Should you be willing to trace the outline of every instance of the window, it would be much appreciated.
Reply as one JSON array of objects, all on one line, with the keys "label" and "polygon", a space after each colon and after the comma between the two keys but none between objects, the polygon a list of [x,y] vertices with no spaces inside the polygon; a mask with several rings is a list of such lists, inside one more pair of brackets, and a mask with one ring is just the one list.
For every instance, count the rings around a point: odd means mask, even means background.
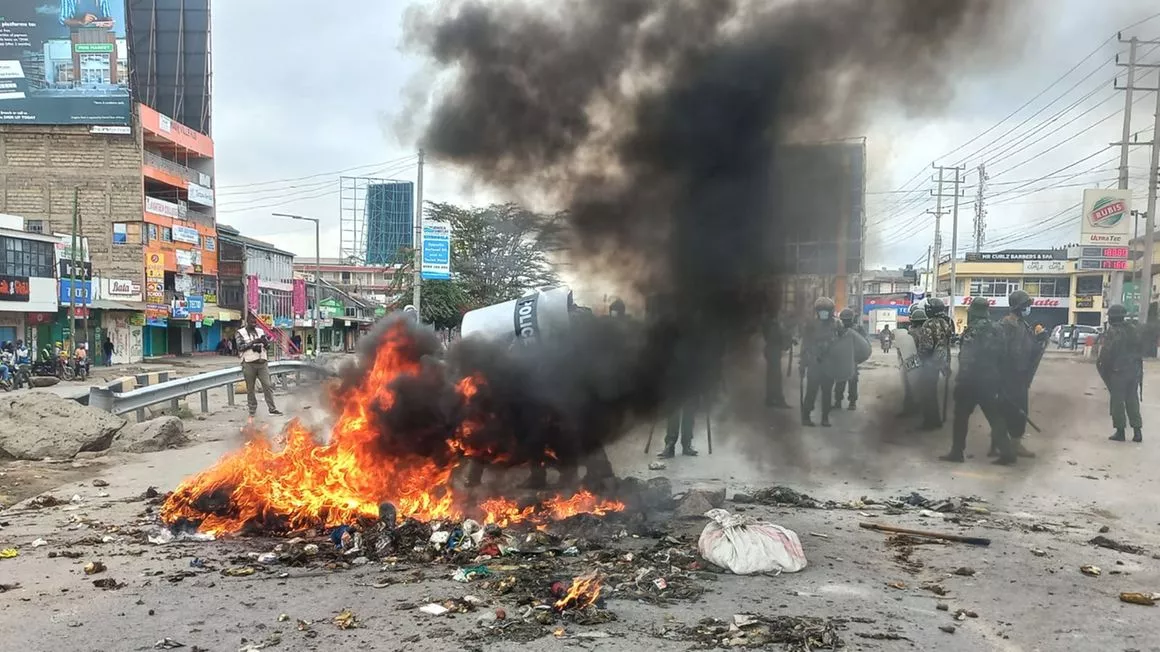
[{"label": "window", "polygon": [[1023,288],[1031,297],[1066,297],[1070,295],[1070,279],[1050,277],[1043,278],[1029,277],[1023,281]]},{"label": "window", "polygon": [[350,272],[343,271],[340,275],[341,279],[341,283],[348,284],[350,283],[351,276]]},{"label": "window", "polygon": [[1016,279],[999,278],[993,279],[979,278],[981,279],[972,279],[970,286],[970,296],[995,297],[1006,297],[1012,292],[1020,288],[1020,282]]},{"label": "window", "polygon": [[25,231],[32,233],[45,233],[45,220],[25,220]]},{"label": "window", "polygon": [[142,240],[142,230],[141,223],[112,223],[112,242],[114,245],[139,244]]},{"label": "window", "polygon": [[216,250],[216,239],[211,236],[204,236],[204,246],[205,250],[211,252]]},{"label": "window", "polygon": [[9,237],[0,237],[0,274],[25,277],[54,277],[55,250],[52,243],[27,240]]},{"label": "window", "polygon": [[1090,276],[1081,276],[1077,278],[1076,289],[1077,296],[1096,296],[1101,295],[1103,291],[1104,279],[1102,275],[1092,275]]},{"label": "window", "polygon": [[879,294],[882,292],[881,287],[882,284],[879,282],[867,282],[864,290],[866,294]]},{"label": "window", "polygon": [[155,241],[158,239],[158,229],[157,225],[153,224],[147,224],[147,238],[146,242]]},{"label": "window", "polygon": [[171,228],[167,227],[161,227],[161,240],[165,242],[173,242]]}]

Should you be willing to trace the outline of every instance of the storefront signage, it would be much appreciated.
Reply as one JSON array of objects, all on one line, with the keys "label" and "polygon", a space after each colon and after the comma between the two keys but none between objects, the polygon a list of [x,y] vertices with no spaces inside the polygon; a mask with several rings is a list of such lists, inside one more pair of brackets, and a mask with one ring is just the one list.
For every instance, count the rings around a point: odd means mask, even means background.
[{"label": "storefront signage", "polygon": [[185,206],[151,197],[145,197],[145,210],[150,213],[161,216],[177,219],[184,219],[186,216],[186,208]]},{"label": "storefront signage", "polygon": [[1128,260],[1098,259],[1080,259],[1077,263],[1077,270],[1124,270],[1128,269]]},{"label": "storefront signage", "polygon": [[204,310],[204,301],[202,296],[198,295],[187,295],[185,302],[186,308],[190,316],[190,319],[199,321],[203,318]]},{"label": "storefront signage", "polygon": [[190,314],[186,300],[182,299],[174,299],[171,304],[170,314],[175,319],[190,319]]},{"label": "storefront signage", "polygon": [[133,281],[117,279],[109,279],[109,294],[116,296],[134,296],[140,294],[141,289],[139,284]]},{"label": "storefront signage", "polygon": [[70,279],[64,278],[59,280],[59,300],[61,307],[68,307],[73,304],[78,305],[86,305],[91,303],[92,293],[92,282],[77,280],[75,287]]},{"label": "storefront signage", "polygon": [[1023,263],[1023,272],[1025,275],[1032,274],[1067,274],[1067,260],[1025,260]]},{"label": "storefront signage", "polygon": [[294,320],[289,317],[274,317],[274,327],[281,329],[289,329],[293,328],[294,324]]},{"label": "storefront signage", "polygon": [[1094,308],[1094,296],[1080,296],[1076,298],[1075,308],[1080,309],[1089,309]]},{"label": "storefront signage", "polygon": [[49,324],[55,321],[56,317],[56,313],[35,312],[27,314],[27,324],[34,326]]},{"label": "storefront signage", "polygon": [[203,295],[204,302],[210,304],[218,304],[218,298],[216,292],[205,292]]},{"label": "storefront signage", "polygon": [[2,275],[0,278],[0,301],[13,302],[28,302],[30,299],[30,281],[29,277]]},{"label": "storefront signage", "polygon": [[145,254],[146,290],[146,302],[153,307],[155,313],[159,305],[168,315],[168,310],[165,305],[164,284],[165,269],[164,254],[153,252]]},{"label": "storefront signage", "polygon": [[1066,260],[1066,250],[1009,250],[1000,252],[968,252],[965,256],[965,262],[1018,262],[1036,260]]},{"label": "storefront signage", "polygon": [[1128,244],[1133,224],[1130,215],[1132,192],[1128,190],[1089,189],[1083,191],[1083,218],[1081,224],[1080,245],[1120,246]]},{"label": "storefront signage", "polygon": [[188,200],[208,207],[213,207],[213,203],[214,195],[211,189],[189,181],[188,186]]},{"label": "storefront signage", "polygon": [[196,229],[189,227],[174,224],[172,228],[172,235],[174,241],[197,245],[200,244],[200,240],[199,235]]},{"label": "storefront signage", "polygon": [[58,262],[59,276],[62,279],[71,279],[74,275],[79,280],[92,280],[92,264],[87,262],[85,263],[75,264],[69,260],[62,260]]},{"label": "storefront signage", "polygon": [[[1032,307],[1037,308],[1068,308],[1070,305],[1070,299],[1066,297],[1032,297]],[[1000,297],[985,297],[991,307],[1009,307],[1007,295]],[[956,297],[956,304],[964,306],[969,306],[975,297],[967,296],[965,297]]]}]

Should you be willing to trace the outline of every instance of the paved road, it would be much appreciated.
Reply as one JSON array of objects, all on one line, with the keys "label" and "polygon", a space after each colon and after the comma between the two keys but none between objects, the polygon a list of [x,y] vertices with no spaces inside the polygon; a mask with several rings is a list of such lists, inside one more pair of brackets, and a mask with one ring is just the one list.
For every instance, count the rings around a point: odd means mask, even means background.
[{"label": "paved road", "polygon": [[[812,565],[800,574],[777,577],[720,577],[701,601],[662,608],[618,600],[608,602],[619,620],[596,627],[566,626],[565,634],[597,630],[611,632],[620,648],[632,650],[686,650],[690,644],[656,639],[649,631],[664,622],[692,623],[706,616],[729,618],[736,613],[859,617],[843,634],[851,650],[1160,650],[1160,632],[1155,609],[1118,602],[1119,591],[1160,591],[1160,536],[1155,497],[1160,453],[1152,436],[1142,445],[1107,443],[1106,399],[1092,366],[1071,358],[1049,358],[1037,381],[1030,414],[1045,430],[1028,443],[1040,456],[1015,468],[994,467],[985,458],[986,437],[981,422],[973,426],[966,465],[946,465],[933,460],[949,446],[948,433],[918,433],[891,418],[898,402],[892,358],[877,352],[864,372],[860,411],[837,414],[834,428],[801,430],[794,414],[746,411],[740,404],[718,406],[713,455],[672,460],[665,471],[647,472],[646,427],[610,450],[620,474],[665,475],[680,487],[727,485],[731,491],[783,483],[826,500],[895,496],[915,491],[931,497],[978,495],[991,510],[968,529],[916,511],[889,517],[879,511],[748,508],[800,533]],[[268,550],[273,542],[246,540],[147,546],[117,536],[111,543],[74,543],[109,530],[75,529],[85,517],[119,527],[142,522],[141,502],[123,502],[152,484],[166,490],[238,443],[230,427],[242,414],[238,407],[192,423],[200,443],[184,450],[109,459],[98,473],[110,486],[97,489],[86,479],[57,488],[54,495],[83,497],[77,508],[1,512],[0,547],[19,545],[21,556],[0,562],[0,583],[21,582],[23,588],[0,594],[0,639],[16,650],[138,650],[166,637],[209,650],[233,650],[280,632],[282,650],[382,649],[443,650],[462,647],[458,633],[476,629],[476,615],[437,618],[395,608],[402,601],[440,600],[473,592],[472,586],[448,581],[445,566],[425,567],[423,581],[372,589],[379,579],[410,579],[410,572],[367,566],[331,575],[266,580],[201,574],[173,584],[151,574],[187,570],[194,556],[226,561],[233,553]],[[994,540],[992,547],[919,546],[912,558],[923,565],[912,574],[901,568],[879,534],[857,527],[866,520],[981,534]],[[607,650],[606,644],[545,637],[524,645],[507,642],[485,645],[485,649],[560,649],[576,645]],[[95,589],[80,568],[94,558],[106,562],[108,575],[128,585],[114,592]],[[1144,555],[1120,553],[1086,544],[1104,526],[1108,536],[1147,548]],[[978,612],[951,635],[937,629],[953,620],[937,603]],[[347,606],[358,614],[363,627],[341,631],[326,621]],[[1160,402],[1150,397],[1143,406],[1146,423],[1160,423]],[[317,638],[307,638],[293,626],[297,618],[316,621]],[[51,550],[82,550],[81,559],[48,558]],[[675,532],[696,535],[704,522],[674,524]],[[1088,563],[1104,569],[1100,577],[1087,577],[1078,570]],[[1147,386],[1160,382],[1160,367],[1149,365]],[[862,638],[883,633],[907,638],[898,642]],[[940,599],[922,585],[938,584],[949,593]],[[972,578],[952,574],[960,566],[976,570]],[[40,536],[50,544],[33,550],[28,544]],[[504,604],[510,614],[520,613],[516,604]]]}]

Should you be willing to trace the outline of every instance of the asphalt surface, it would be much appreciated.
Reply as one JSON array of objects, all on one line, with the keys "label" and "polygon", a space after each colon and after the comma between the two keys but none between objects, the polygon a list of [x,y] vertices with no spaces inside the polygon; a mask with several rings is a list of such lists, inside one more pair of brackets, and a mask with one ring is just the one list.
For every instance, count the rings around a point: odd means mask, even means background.
[{"label": "asphalt surface", "polygon": [[[679,490],[694,486],[727,487],[730,493],[783,484],[823,500],[883,499],[917,492],[930,499],[977,495],[979,509],[957,517],[908,508],[897,515],[872,506],[831,510],[743,505],[748,514],[766,517],[799,533],[811,565],[800,573],[775,577],[719,575],[700,600],[663,607],[616,599],[606,602],[618,620],[598,625],[572,625],[531,642],[488,641],[483,649],[566,649],[686,650],[692,643],[658,638],[654,630],[709,617],[729,619],[736,613],[853,618],[840,633],[851,650],[1160,650],[1160,628],[1156,608],[1122,603],[1120,591],[1160,592],[1160,513],[1156,509],[1157,444],[1146,427],[1144,444],[1111,443],[1106,398],[1093,366],[1070,354],[1046,358],[1033,389],[1031,415],[1044,432],[1027,437],[1038,456],[1013,468],[992,466],[985,456],[987,440],[981,414],[973,420],[966,464],[956,465],[935,461],[949,446],[949,432],[920,433],[893,417],[900,401],[892,355],[876,353],[862,373],[859,409],[834,414],[835,428],[801,429],[795,411],[754,411],[723,401],[714,408],[714,454],[708,454],[703,423],[698,425],[699,457],[670,459],[665,470],[647,471],[665,429],[658,424],[649,455],[644,454],[647,426],[609,449],[619,475],[668,476]],[[460,636],[478,629],[479,613],[437,617],[397,607],[477,593],[472,584],[451,582],[445,565],[403,569],[368,565],[322,575],[283,567],[244,578],[199,571],[179,582],[166,581],[199,557],[227,567],[232,556],[271,550],[277,540],[240,538],[210,542],[142,543],[122,531],[154,522],[138,497],[149,485],[167,491],[235,446],[243,408],[216,408],[205,420],[188,422],[196,444],[183,450],[82,461],[50,494],[76,503],[31,511],[24,502],[0,513],[0,548],[17,547],[20,556],[0,560],[0,584],[21,584],[0,594],[0,648],[30,650],[148,650],[164,638],[208,650],[233,650],[276,641],[279,650],[385,649],[420,650],[464,649]],[[904,565],[883,534],[858,527],[863,521],[989,537],[991,546],[919,545]],[[1160,366],[1147,365],[1144,423],[1160,423],[1160,403],[1154,399]],[[1104,528],[1103,536],[1142,547],[1142,554],[1118,552],[1087,543]],[[705,519],[670,523],[691,549]],[[343,631],[330,620],[346,607],[356,613],[361,626]],[[316,414],[309,395],[279,398],[285,407]],[[90,578],[82,570],[87,562],[100,560],[109,570]],[[90,582],[107,576],[126,586],[102,591]],[[488,598],[511,614],[520,614],[519,606]],[[1096,578],[1080,573],[1085,564],[1101,567]],[[81,553],[77,559],[48,556],[61,550]],[[793,403],[797,380],[792,378],[785,393]],[[978,614],[956,622],[958,608]],[[313,623],[305,633],[295,625],[299,618]],[[610,640],[574,638],[595,633]],[[0,473],[18,466],[0,462]]]}]

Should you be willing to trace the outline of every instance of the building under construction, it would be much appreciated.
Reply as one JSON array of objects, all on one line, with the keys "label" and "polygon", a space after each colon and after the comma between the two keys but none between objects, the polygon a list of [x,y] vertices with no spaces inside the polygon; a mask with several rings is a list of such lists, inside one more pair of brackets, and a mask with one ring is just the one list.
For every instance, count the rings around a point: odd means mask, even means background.
[{"label": "building under construction", "polygon": [[413,182],[359,177],[341,177],[340,182],[340,258],[353,264],[390,267],[401,264],[413,246],[414,212],[414,186]]},{"label": "building under construction", "polygon": [[782,308],[787,314],[800,315],[807,313],[818,296],[831,296],[839,307],[853,307],[856,313],[861,313],[860,280],[864,258],[865,174],[866,149],[864,139],[850,141],[790,146],[781,149],[776,156],[773,186],[773,232],[771,254],[776,264],[777,284]]}]

